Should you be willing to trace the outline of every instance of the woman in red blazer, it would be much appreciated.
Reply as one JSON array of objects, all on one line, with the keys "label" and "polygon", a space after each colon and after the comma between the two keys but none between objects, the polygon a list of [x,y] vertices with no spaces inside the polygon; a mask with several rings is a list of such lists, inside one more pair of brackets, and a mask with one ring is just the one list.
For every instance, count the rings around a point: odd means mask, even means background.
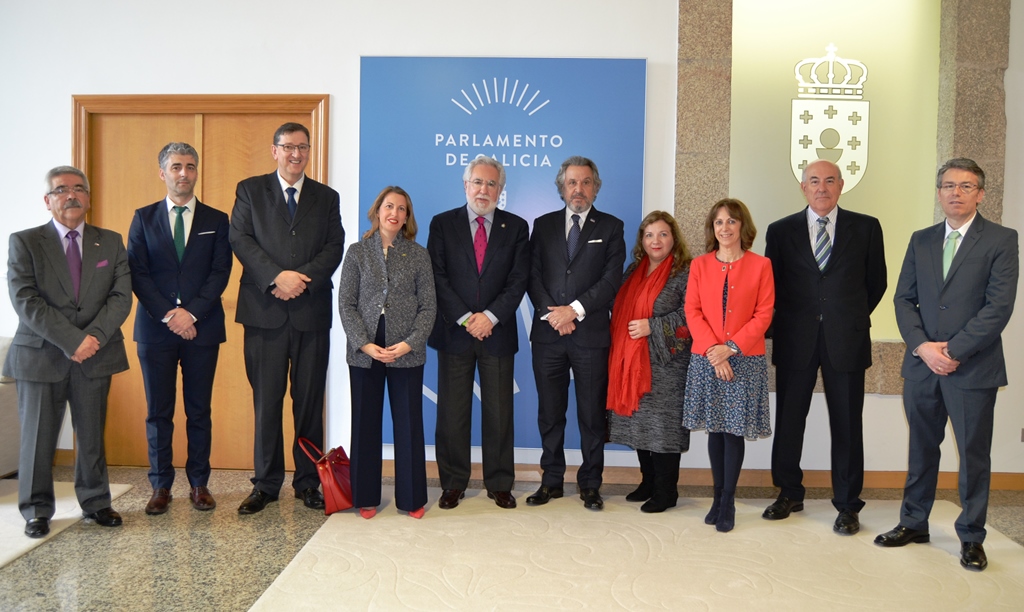
[{"label": "woman in red blazer", "polygon": [[723,199],[714,204],[705,222],[705,244],[707,253],[693,260],[685,302],[686,319],[693,338],[692,353],[686,384],[683,425],[690,429],[704,429],[709,433],[708,446],[714,482],[714,501],[705,521],[723,532],[731,531],[735,522],[735,493],[744,454],[744,439],[754,440],[771,435],[764,335],[771,321],[774,304],[774,281],[769,259],[749,251],[757,232],[746,205],[735,199]]}]

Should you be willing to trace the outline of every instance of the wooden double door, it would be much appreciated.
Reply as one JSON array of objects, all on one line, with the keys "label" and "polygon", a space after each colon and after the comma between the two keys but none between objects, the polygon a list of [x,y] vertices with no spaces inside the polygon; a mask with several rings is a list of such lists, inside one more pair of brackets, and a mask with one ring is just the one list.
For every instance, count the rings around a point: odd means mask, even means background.
[{"label": "wooden double door", "polygon": [[[74,96],[74,164],[86,172],[92,186],[92,208],[88,222],[127,235],[135,210],[166,197],[166,184],[159,178],[158,153],[167,142],[184,141],[195,147],[200,157],[196,196],[201,202],[231,214],[237,182],[247,177],[272,172],[277,166],[270,153],[274,131],[283,123],[295,120],[310,129],[312,149],[307,175],[326,184],[328,95],[218,96]],[[244,368],[242,327],[234,322],[241,266],[236,258],[229,283],[223,295],[228,341],[221,346],[212,403],[213,436],[211,462],[214,468],[252,469],[254,422],[252,395]],[[130,370],[112,377],[105,438],[109,465],[148,466],[145,422],[147,405],[133,334],[135,307],[123,326]],[[186,462],[185,422],[179,376],[174,437],[174,465],[180,467]],[[293,434],[290,399],[285,398],[285,424],[286,449]],[[287,469],[293,469],[291,454],[286,452]]]}]

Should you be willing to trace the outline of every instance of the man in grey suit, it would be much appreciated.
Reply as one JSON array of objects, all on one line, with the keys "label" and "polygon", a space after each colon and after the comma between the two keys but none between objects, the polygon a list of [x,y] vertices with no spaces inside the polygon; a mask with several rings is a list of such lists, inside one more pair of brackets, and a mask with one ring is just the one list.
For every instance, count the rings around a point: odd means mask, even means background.
[{"label": "man in grey suit", "polygon": [[976,211],[985,194],[985,174],[972,159],[958,158],[947,161],[938,171],[936,182],[938,197],[946,219],[937,225],[913,233],[901,270],[894,299],[897,323],[907,348],[902,366],[904,407],[909,428],[908,470],[899,525],[874,539],[879,546],[894,547],[929,541],[928,519],[934,500],[939,469],[940,449],[948,419],[951,423],[959,456],[959,492],[962,510],[954,526],[961,542],[960,564],[968,570],[982,571],[988,566],[983,544],[990,483],[994,406],[998,387],[1008,384],[1000,335],[1012,314],[1018,282],[1019,252],[1017,232],[985,219]]},{"label": "man in grey suit", "polygon": [[463,180],[467,203],[432,218],[427,246],[432,261],[438,307],[434,329],[427,343],[438,351],[438,383],[436,449],[438,469],[443,491],[437,506],[445,510],[457,506],[468,484],[471,469],[470,450],[474,371],[479,369],[484,484],[490,497],[502,509],[516,508],[516,501],[511,492],[514,481],[514,444],[513,379],[514,359],[519,347],[517,311],[525,293],[530,269],[528,223],[517,215],[496,208],[507,177],[503,165],[491,158],[481,155],[467,165]]},{"label": "man in grey suit", "polygon": [[238,183],[228,239],[243,268],[238,295],[236,321],[244,326],[244,360],[254,399],[255,425],[253,491],[238,508],[239,514],[255,514],[277,499],[285,477],[282,423],[284,394],[290,381],[295,433],[292,449],[295,468],[292,484],[295,496],[311,509],[325,508],[315,464],[304,455],[297,442],[299,436],[323,445],[323,411],[333,315],[332,276],[342,260],[345,233],[341,225],[338,192],[303,175],[311,152],[308,129],[297,123],[285,123],[276,130],[271,152],[279,168],[270,174],[248,178]]},{"label": "man in grey suit", "polygon": [[562,496],[565,469],[564,437],[571,370],[575,381],[577,419],[580,431],[582,462],[577,472],[577,483],[585,509],[602,510],[603,502],[599,490],[602,483],[607,423],[606,419],[611,306],[621,283],[625,253],[623,222],[612,215],[598,211],[593,205],[602,184],[596,164],[591,159],[573,155],[562,163],[554,183],[566,207],[536,218],[531,237],[531,270],[528,291],[535,310],[531,333],[533,364],[538,393],[538,423],[542,440],[541,466],[543,473],[540,489],[527,498],[527,505],[542,505]]},{"label": "man in grey suit", "polygon": [[129,369],[120,327],[131,310],[131,282],[126,252],[121,235],[85,223],[90,204],[89,183],[79,169],[63,165],[47,172],[45,202],[54,219],[42,226],[10,235],[8,284],[12,303],[20,321],[2,372],[17,380],[21,434],[19,469],[19,509],[27,522],[25,534],[37,539],[49,534],[49,522],[55,510],[52,464],[66,407],[69,403],[76,436],[75,491],[85,519],[110,528],[122,525],[120,514],[112,510],[104,447],[106,404],[112,374]]}]

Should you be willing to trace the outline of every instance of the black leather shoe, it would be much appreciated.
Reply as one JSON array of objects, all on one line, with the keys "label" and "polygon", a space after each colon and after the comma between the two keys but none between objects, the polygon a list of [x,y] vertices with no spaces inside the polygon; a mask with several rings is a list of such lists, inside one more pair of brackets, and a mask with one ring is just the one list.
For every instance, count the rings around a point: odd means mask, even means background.
[{"label": "black leather shoe", "polygon": [[172,496],[170,492],[167,488],[158,488],[153,491],[151,498],[145,508],[146,515],[159,515],[167,512],[169,504],[172,500]]},{"label": "black leather shoe", "polygon": [[109,527],[116,527],[122,525],[122,517],[115,511],[111,508],[107,507],[91,513],[83,513],[83,518],[93,521],[100,526]]},{"label": "black leather shoe", "polygon": [[494,492],[488,491],[487,495],[490,499],[494,500],[497,506],[504,509],[511,509],[516,508],[517,504],[513,495],[508,491],[496,491]]},{"label": "black leather shoe", "polygon": [[798,512],[804,510],[804,505],[803,501],[795,501],[781,495],[777,500],[766,508],[762,515],[763,518],[769,520],[781,520],[789,517],[792,512]]},{"label": "black leather shoe", "polygon": [[28,520],[25,529],[25,535],[31,538],[41,538],[46,536],[50,532],[49,519],[44,517],[37,517]]},{"label": "black leather shoe", "polygon": [[841,535],[853,535],[859,532],[860,528],[859,517],[859,513],[846,509],[840,511],[834,524],[833,529],[834,532]]},{"label": "black leather shoe", "polygon": [[988,566],[987,556],[981,543],[975,542],[962,542],[960,563],[965,569],[976,571],[982,571]]},{"label": "black leather shoe", "polygon": [[893,529],[876,537],[873,543],[885,547],[901,547],[911,543],[926,543],[930,541],[930,537],[928,531],[910,529],[900,525]]},{"label": "black leather shoe", "polygon": [[257,513],[263,510],[269,502],[277,501],[277,497],[272,496],[258,489],[254,488],[250,494],[242,503],[238,509],[238,513],[242,515],[248,515]]},{"label": "black leather shoe", "polygon": [[442,509],[452,509],[458,506],[461,499],[465,498],[465,491],[462,489],[444,489],[438,503],[438,507]]},{"label": "black leather shoe", "polygon": [[597,489],[589,489],[580,489],[580,498],[583,500],[585,508],[593,510],[601,510],[603,507],[603,501]]},{"label": "black leather shoe", "polygon": [[310,509],[321,510],[325,509],[325,502],[323,496],[318,489],[310,487],[300,491],[295,491],[295,498],[302,499],[305,506]]},{"label": "black leather shoe", "polygon": [[562,487],[550,487],[546,485],[542,485],[537,491],[537,492],[527,498],[526,503],[529,505],[542,505],[548,503],[550,500],[563,497],[564,492]]}]

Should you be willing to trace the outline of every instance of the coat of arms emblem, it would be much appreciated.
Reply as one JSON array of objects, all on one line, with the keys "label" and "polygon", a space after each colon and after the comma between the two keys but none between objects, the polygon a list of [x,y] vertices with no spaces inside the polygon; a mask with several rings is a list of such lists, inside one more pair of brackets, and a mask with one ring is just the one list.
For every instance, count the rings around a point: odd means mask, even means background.
[{"label": "coat of arms emblem", "polygon": [[863,85],[867,78],[867,68],[862,62],[838,57],[834,44],[828,44],[825,57],[804,59],[795,65],[795,77],[798,83],[798,97],[792,101],[791,138],[791,168],[799,181],[804,168],[815,159],[826,159],[840,166],[845,181],[843,194],[855,188],[865,173],[868,163],[869,102],[863,99]]}]

